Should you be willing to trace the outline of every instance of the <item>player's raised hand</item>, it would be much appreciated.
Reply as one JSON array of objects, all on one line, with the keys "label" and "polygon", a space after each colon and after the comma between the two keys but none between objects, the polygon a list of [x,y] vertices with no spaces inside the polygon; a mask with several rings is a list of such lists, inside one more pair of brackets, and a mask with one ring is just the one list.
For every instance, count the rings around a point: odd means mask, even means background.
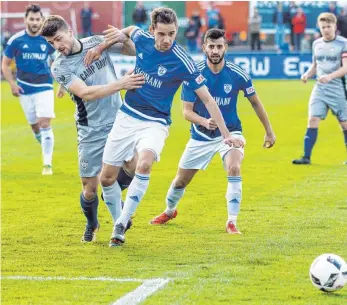
[{"label": "player's raised hand", "polygon": [[323,83],[327,83],[331,81],[331,77],[328,75],[323,75],[318,78],[318,82]]},{"label": "player's raised hand", "polygon": [[118,29],[110,25],[108,25],[108,29],[104,31],[103,32],[105,40],[107,44],[122,43],[128,40],[129,38]]},{"label": "player's raised hand", "polygon": [[218,126],[217,125],[215,121],[211,118],[207,119],[206,119],[203,126],[207,129],[209,130],[213,130],[217,129]]},{"label": "player's raised hand", "polygon": [[224,139],[224,143],[230,146],[231,147],[240,148],[238,147],[243,147],[244,145],[244,141],[238,137],[237,137],[230,135],[229,137]]},{"label": "player's raised hand", "polygon": [[276,138],[275,134],[272,132],[273,133],[266,134],[264,137],[264,142],[263,147],[266,148],[270,148],[275,145]]},{"label": "player's raised hand", "polygon": [[66,91],[64,87],[60,84],[58,89],[56,95],[57,98],[61,98],[65,95]]},{"label": "player's raised hand", "polygon": [[122,89],[127,90],[131,90],[141,88],[144,83],[145,83],[145,79],[143,75],[141,74],[130,74],[134,71],[131,71],[124,75],[124,76],[120,81],[122,85]]},{"label": "player's raised hand", "polygon": [[19,97],[23,92],[24,94],[24,91],[20,86],[15,83],[12,86],[11,84],[11,89],[12,93],[14,96]]},{"label": "player's raised hand", "polygon": [[84,64],[85,66],[89,66],[93,62],[97,60],[101,57],[102,53],[102,52],[99,46],[97,46],[89,50],[88,51],[85,56],[84,60]]},{"label": "player's raised hand", "polygon": [[308,76],[305,72],[301,77],[302,82],[305,83],[306,83],[308,79]]}]

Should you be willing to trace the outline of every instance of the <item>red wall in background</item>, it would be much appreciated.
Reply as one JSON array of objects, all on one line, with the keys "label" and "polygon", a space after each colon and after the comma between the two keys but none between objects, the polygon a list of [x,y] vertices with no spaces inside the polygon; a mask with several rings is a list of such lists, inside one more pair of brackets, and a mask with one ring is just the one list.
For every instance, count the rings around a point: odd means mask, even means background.
[{"label": "red wall in background", "polygon": [[[31,3],[39,4],[43,10],[48,9],[50,14],[61,15],[67,22],[71,24],[70,14],[72,9],[76,11],[76,16],[77,28],[80,33],[82,29],[80,17],[80,12],[83,7],[84,2],[66,1],[53,1],[52,2],[36,1],[19,1],[17,2],[1,1],[1,13],[16,13],[23,12],[23,18],[24,16],[24,11],[26,6]],[[100,17],[97,19],[93,20],[93,33],[100,33],[107,28],[108,23],[118,27],[122,27],[123,3],[118,1],[99,1],[97,2],[90,2],[90,7],[93,9],[94,13],[98,13]],[[25,28],[22,18],[17,18],[13,19],[3,19],[2,24],[2,30],[9,30],[11,33],[19,31]]]},{"label": "red wall in background", "polygon": [[[245,31],[249,31],[248,30],[249,2],[245,1],[213,1],[216,7],[220,11],[225,23],[226,31],[230,33]],[[200,1],[186,1],[186,17],[190,17],[193,11],[196,10],[200,11],[200,16],[206,20],[206,10],[210,2]]]}]

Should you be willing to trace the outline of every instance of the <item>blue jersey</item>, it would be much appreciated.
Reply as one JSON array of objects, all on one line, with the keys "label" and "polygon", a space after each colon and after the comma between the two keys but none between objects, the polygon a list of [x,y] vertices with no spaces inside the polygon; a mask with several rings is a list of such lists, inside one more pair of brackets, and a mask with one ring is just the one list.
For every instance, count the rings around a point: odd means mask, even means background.
[{"label": "blue jersey", "polygon": [[[211,95],[213,96],[222,114],[227,127],[230,132],[235,131],[242,131],[241,122],[237,114],[237,99],[239,91],[242,90],[246,98],[256,94],[251,80],[247,73],[240,67],[226,60],[223,68],[218,74],[214,74],[209,68],[205,60],[198,64],[198,67],[204,77],[207,81],[207,86]],[[194,102],[193,111],[203,117],[208,119],[210,116],[204,104],[194,91],[189,84],[185,82],[182,90],[181,99],[186,102]],[[191,137],[196,140],[203,141],[210,141],[222,137],[219,129],[213,130],[209,130],[202,126],[191,123]]]},{"label": "blue jersey", "polygon": [[54,53],[54,48],[50,46],[42,36],[29,36],[25,30],[22,30],[9,39],[5,50],[5,54],[8,58],[15,59],[17,70],[17,84],[24,90],[24,94],[31,94],[53,89],[53,81],[48,63],[48,56]]},{"label": "blue jersey", "polygon": [[154,37],[149,33],[138,28],[133,31],[131,36],[136,48],[136,60],[135,73],[140,73],[144,75],[145,79],[145,83],[140,89],[132,90],[128,90],[125,96],[125,101],[121,108],[122,111],[138,119],[154,121],[167,125],[171,124],[170,114],[174,95],[184,80],[191,86],[192,90],[196,90],[205,84],[205,80],[189,55],[175,41],[170,49],[164,52],[158,51],[154,45]]}]

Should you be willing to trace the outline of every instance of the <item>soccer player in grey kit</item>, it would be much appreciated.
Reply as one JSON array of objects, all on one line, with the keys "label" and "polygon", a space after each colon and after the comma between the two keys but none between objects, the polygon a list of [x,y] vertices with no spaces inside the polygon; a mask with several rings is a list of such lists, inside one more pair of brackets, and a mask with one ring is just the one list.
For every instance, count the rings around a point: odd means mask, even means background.
[{"label": "soccer player in grey kit", "polygon": [[[79,168],[83,189],[79,199],[84,214],[87,219],[86,229],[82,238],[82,242],[90,242],[95,240],[95,234],[99,227],[97,216],[98,198],[97,194],[98,178],[102,165],[102,157],[108,134],[112,128],[116,114],[122,103],[119,91],[123,89],[128,90],[139,88],[144,84],[144,77],[140,75],[126,75],[121,79],[117,79],[113,64],[107,50],[96,60],[91,65],[85,65],[94,47],[103,47],[107,45],[100,36],[93,36],[79,40],[74,37],[71,28],[61,16],[49,16],[45,21],[41,29],[41,35],[60,53],[52,65],[51,70],[55,79],[69,91],[72,99],[76,105],[75,117],[77,127],[78,143]],[[116,45],[114,51],[128,55],[135,54],[134,45],[130,42]],[[116,206],[106,202],[108,208],[114,221],[119,217],[121,206]],[[128,170],[134,170],[135,166],[130,160]]]},{"label": "soccer player in grey kit", "polygon": [[[301,78],[304,83],[310,78],[317,74],[317,81],[311,94],[309,105],[309,111],[308,126],[304,140],[304,155],[302,158],[293,160],[293,164],[299,164],[304,165],[311,164],[311,153],[317,138],[319,124],[321,120],[324,120],[329,109],[337,118],[344,134],[344,141],[347,149],[347,86],[346,82],[347,66],[347,39],[340,36],[336,35],[336,18],[334,14],[328,13],[323,13],[318,16],[318,23],[322,36],[313,42],[313,63],[306,73],[303,74]],[[347,160],[343,163],[347,164]]]}]

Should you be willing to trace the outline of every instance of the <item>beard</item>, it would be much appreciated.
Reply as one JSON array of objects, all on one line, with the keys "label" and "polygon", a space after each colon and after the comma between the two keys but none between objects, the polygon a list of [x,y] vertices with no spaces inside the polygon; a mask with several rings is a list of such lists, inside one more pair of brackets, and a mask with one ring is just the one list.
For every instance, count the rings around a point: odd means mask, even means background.
[{"label": "beard", "polygon": [[207,57],[211,64],[212,63],[213,65],[217,65],[221,63],[222,62],[224,58],[224,54],[221,56],[211,56],[207,55]]},{"label": "beard", "polygon": [[40,28],[40,26],[29,26],[28,24],[28,31],[32,33],[33,34],[35,34],[39,32]]}]

